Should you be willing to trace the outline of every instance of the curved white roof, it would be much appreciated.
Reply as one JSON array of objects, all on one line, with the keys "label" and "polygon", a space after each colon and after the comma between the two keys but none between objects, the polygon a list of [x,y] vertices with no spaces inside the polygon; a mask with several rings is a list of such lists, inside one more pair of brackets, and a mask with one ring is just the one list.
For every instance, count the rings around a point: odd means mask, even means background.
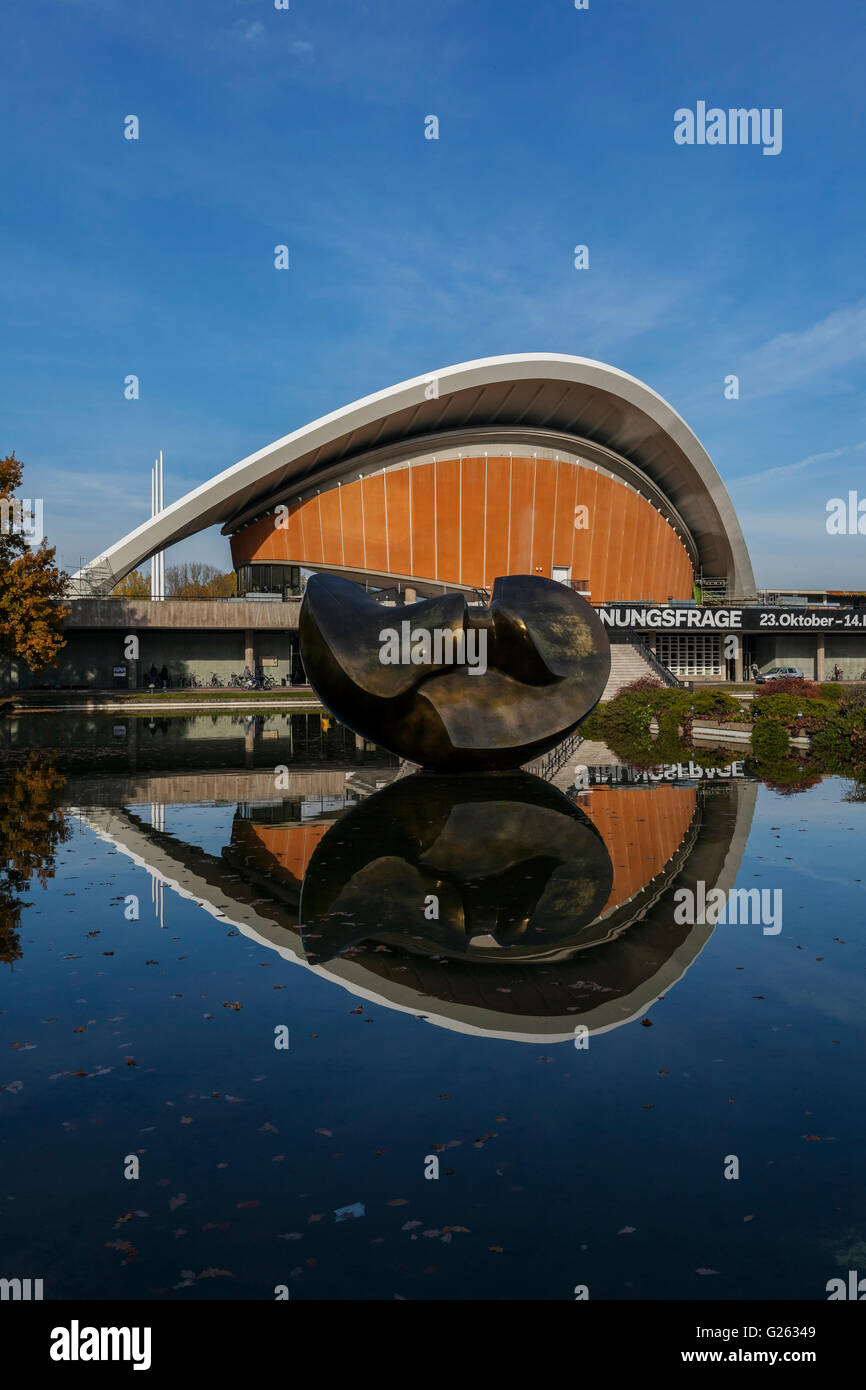
[{"label": "curved white roof", "polygon": [[754,579],[744,539],[726,488],[702,445],[677,412],[645,383],[613,367],[590,359],[560,354],[530,353],[485,358],[430,372],[375,393],[307,424],[219,473],[110,546],[75,576],[80,580],[109,574],[108,587],[156,553],[207,527],[220,523],[226,534],[343,462],[364,454],[365,468],[375,468],[378,454],[393,457],[395,448],[459,431],[543,431],[552,438],[585,440],[615,452],[638,467],[671,500],[695,541],[704,575],[726,576],[737,595],[754,594]]}]

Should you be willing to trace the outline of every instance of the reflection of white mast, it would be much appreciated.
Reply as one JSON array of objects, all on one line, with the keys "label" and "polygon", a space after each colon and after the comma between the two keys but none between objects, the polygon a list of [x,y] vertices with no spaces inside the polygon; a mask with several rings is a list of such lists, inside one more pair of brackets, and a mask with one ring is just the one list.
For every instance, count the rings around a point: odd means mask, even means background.
[{"label": "reflection of white mast", "polygon": [[152,872],[151,877],[151,894],[155,917],[156,917],[162,930],[165,928],[164,915],[164,881]]},{"label": "reflection of white mast", "polygon": [[[151,878],[151,893],[155,916],[159,922],[161,929],[165,929],[164,914],[164,880],[153,869],[149,870]],[[165,804],[151,803],[150,808],[150,822],[153,829],[164,832],[165,828]]]},{"label": "reflection of white mast", "polygon": [[[164,483],[163,452],[161,451],[154,463],[151,474],[151,517],[155,517],[164,509]],[[160,600],[165,598],[165,579],[164,552],[160,551],[151,557],[151,600]]]}]

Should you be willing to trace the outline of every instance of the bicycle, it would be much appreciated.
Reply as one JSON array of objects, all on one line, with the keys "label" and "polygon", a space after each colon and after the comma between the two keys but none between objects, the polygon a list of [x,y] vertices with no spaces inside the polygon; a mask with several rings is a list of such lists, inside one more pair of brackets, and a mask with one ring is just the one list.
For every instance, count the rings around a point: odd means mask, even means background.
[{"label": "bicycle", "polygon": [[224,684],[217,673],[213,672],[210,682],[210,688],[224,688]]}]

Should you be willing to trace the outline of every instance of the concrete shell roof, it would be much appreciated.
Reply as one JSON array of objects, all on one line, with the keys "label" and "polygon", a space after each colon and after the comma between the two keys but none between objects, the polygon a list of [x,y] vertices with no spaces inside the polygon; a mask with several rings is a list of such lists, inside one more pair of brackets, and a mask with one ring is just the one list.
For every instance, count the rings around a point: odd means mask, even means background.
[{"label": "concrete shell roof", "polygon": [[[582,439],[616,452],[637,466],[672,501],[695,541],[704,575],[728,576],[731,589],[739,596],[754,594],[755,584],[745,542],[728,494],[706,451],[681,417],[662,397],[636,378],[601,362],[561,354],[529,353],[479,359],[428,373],[378,392],[313,421],[224,470],[109,547],[85,568],[95,574],[109,568],[114,582],[164,548],[216,523],[227,534],[326,473],[361,455],[369,472],[403,445],[424,439],[427,449],[437,436],[468,430],[477,439],[505,431],[542,431],[553,440]],[[429,385],[435,378],[437,396]]]}]

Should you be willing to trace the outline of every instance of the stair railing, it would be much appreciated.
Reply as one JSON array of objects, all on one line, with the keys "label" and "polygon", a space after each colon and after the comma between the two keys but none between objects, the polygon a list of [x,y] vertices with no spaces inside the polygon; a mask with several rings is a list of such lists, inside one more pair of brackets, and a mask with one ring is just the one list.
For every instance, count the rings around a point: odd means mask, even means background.
[{"label": "stair railing", "polygon": [[629,640],[634,644],[655,675],[667,686],[677,688],[686,688],[685,682],[680,681],[668,667],[662,663],[656,655],[647,639],[640,634],[632,633]]},{"label": "stair railing", "polygon": [[584,741],[583,736],[576,732],[566,738],[549,752],[541,762],[534,770],[536,775],[549,782],[570,758],[575,751]]}]

